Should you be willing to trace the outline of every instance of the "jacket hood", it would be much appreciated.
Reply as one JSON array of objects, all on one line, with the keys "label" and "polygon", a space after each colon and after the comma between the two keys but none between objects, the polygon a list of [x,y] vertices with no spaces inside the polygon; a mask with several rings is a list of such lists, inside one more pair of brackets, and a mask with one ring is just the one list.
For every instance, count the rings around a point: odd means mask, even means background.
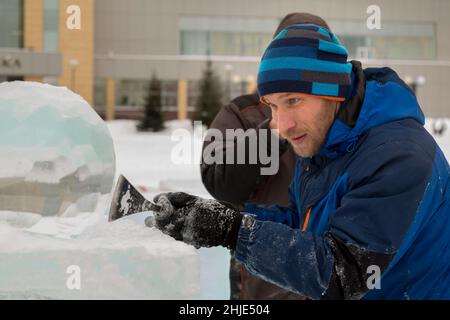
[{"label": "jacket hood", "polygon": [[412,90],[399,77],[396,72],[389,68],[368,68],[363,70],[359,61],[352,61],[352,86],[350,97],[342,103],[337,117],[329,131],[325,144],[320,150],[319,154],[333,158],[343,153],[352,151],[356,144],[359,137],[365,133],[370,129],[389,122],[410,118],[414,119],[423,125],[425,121],[424,115]]}]

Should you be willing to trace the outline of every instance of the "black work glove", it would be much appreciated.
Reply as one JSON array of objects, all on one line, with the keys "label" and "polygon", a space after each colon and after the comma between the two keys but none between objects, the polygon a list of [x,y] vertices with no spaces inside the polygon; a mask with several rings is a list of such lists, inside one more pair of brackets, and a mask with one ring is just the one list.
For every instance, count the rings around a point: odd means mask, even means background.
[{"label": "black work glove", "polygon": [[233,250],[235,249],[242,216],[240,212],[225,205],[215,200],[205,199],[181,192],[176,192],[172,193],[165,193],[155,196],[154,201],[161,209],[159,212],[155,212],[154,217],[146,220],[146,225],[152,227],[154,226],[166,234],[177,240],[180,240],[197,248],[206,247],[222,246]]}]

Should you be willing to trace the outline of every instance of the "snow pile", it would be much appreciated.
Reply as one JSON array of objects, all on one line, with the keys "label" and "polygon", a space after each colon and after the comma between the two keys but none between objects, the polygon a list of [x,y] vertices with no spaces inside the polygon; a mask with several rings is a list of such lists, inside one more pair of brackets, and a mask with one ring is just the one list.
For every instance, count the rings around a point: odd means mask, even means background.
[{"label": "snow pile", "polygon": [[191,131],[193,130],[193,124],[192,120],[188,119],[184,119],[186,120],[173,120],[167,121],[164,123],[166,131],[173,132],[174,130],[181,129],[185,129]]},{"label": "snow pile", "polygon": [[31,212],[49,216],[77,212],[91,212],[95,210],[102,194],[108,194],[111,190],[115,172],[115,157],[112,139],[107,126],[84,99],[66,88],[37,83],[16,81],[0,83],[0,211]]}]

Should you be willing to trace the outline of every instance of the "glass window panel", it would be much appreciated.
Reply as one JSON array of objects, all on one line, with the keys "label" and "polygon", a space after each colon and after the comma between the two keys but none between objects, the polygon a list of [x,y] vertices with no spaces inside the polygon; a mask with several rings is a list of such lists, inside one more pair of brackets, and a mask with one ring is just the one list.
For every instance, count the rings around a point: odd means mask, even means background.
[{"label": "glass window panel", "polygon": [[205,55],[208,53],[209,41],[209,32],[199,31],[181,31],[181,53],[188,55]]},{"label": "glass window panel", "polygon": [[104,107],[106,104],[106,80],[104,79],[99,78],[95,78],[94,83],[94,103],[95,107]]},{"label": "glass window panel", "polygon": [[350,57],[355,58],[392,59],[414,60],[427,59],[436,59],[436,42],[435,27],[434,23],[394,22],[383,22],[381,30],[369,30],[366,26],[365,21],[348,21],[330,20],[329,24],[334,33],[336,33],[348,50]]},{"label": "glass window panel", "polygon": [[43,47],[45,51],[57,51],[58,47],[58,0],[44,0],[44,37],[43,35],[44,40]]},{"label": "glass window panel", "polygon": [[179,29],[182,30],[209,31],[240,32],[245,30],[251,32],[263,32],[273,33],[279,22],[279,20],[274,18],[265,18],[231,17],[203,17],[185,16],[179,18]]},{"label": "glass window panel", "polygon": [[371,39],[372,47],[376,48],[377,58],[384,59],[435,59],[435,52],[434,39],[425,37],[414,37],[392,36],[386,36],[384,37],[372,37]]},{"label": "glass window panel", "polygon": [[272,34],[267,33],[263,34],[264,33],[248,32],[243,32],[240,34],[241,38],[241,56],[261,56],[266,48],[270,42],[272,38]]},{"label": "glass window panel", "polygon": [[230,32],[212,32],[211,37],[211,54],[216,55],[239,55],[240,43],[239,34],[234,33]]},{"label": "glass window panel", "polygon": [[[119,106],[129,108],[136,108],[136,109],[144,107],[146,99],[149,93],[148,91],[150,82],[149,80],[133,80],[125,79],[120,81],[117,88],[116,103]],[[178,84],[177,80],[165,80],[161,82],[161,93],[162,107],[177,107]]]},{"label": "glass window panel", "polygon": [[352,36],[347,35],[343,36],[338,37],[342,43],[347,49],[349,53],[349,57],[354,58],[360,58],[358,54],[358,48],[360,48],[367,47],[368,43],[367,42],[367,37],[363,36]]},{"label": "glass window panel", "polygon": [[209,53],[213,55],[244,56],[260,56],[272,38],[273,33],[279,22],[279,19],[267,18],[268,19],[256,18],[226,17],[181,17],[179,21],[180,37],[180,54],[190,54],[205,55]]},{"label": "glass window panel", "polygon": [[13,1],[0,1],[0,47],[17,48],[23,47],[23,0],[15,0]]}]

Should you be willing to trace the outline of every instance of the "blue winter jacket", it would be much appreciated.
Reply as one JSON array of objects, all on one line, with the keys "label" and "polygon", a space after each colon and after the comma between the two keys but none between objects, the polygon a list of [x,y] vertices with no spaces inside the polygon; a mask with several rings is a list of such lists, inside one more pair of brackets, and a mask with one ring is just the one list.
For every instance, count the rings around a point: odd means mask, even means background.
[{"label": "blue winter jacket", "polygon": [[249,203],[245,207],[245,213],[254,215],[256,219],[253,223],[244,223],[240,229],[235,256],[248,270],[264,279],[301,295],[314,299],[450,299],[450,168],[440,148],[424,128],[424,116],[413,93],[394,71],[388,68],[371,68],[363,70],[358,62],[353,62],[352,98],[345,102],[330,130],[325,144],[317,155],[311,158],[299,158],[296,165],[296,173],[290,188],[290,207],[272,206],[259,206]]}]

